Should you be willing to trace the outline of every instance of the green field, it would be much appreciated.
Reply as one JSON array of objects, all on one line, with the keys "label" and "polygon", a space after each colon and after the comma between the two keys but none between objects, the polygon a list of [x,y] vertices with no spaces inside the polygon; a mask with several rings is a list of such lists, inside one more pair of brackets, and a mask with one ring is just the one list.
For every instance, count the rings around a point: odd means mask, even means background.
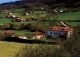
[{"label": "green field", "polygon": [[73,26],[80,25],[80,22],[66,22],[66,24]]},{"label": "green field", "polygon": [[[78,12],[69,12],[63,13],[59,13],[57,17],[58,20],[80,20],[80,11],[76,11]],[[44,17],[48,14],[44,11],[43,10],[44,14],[42,14],[42,11],[34,11],[34,13],[27,16],[25,15],[23,15],[25,9],[21,8],[23,9],[18,9],[14,10],[14,13],[12,13],[19,17],[23,17],[27,18],[34,17]],[[0,18],[0,24],[10,23],[11,21],[11,19],[9,18]],[[22,24],[31,23],[35,21],[28,21],[26,22],[15,22],[15,24]],[[67,24],[72,25],[78,25],[80,23],[78,22],[66,22]],[[49,17],[52,19],[56,16],[55,15],[53,15]],[[45,18],[47,19],[43,18],[41,19],[47,20],[48,19],[49,21],[49,18],[47,17]],[[10,12],[9,10],[8,12]],[[1,15],[1,14],[0,13],[0,15]]]},{"label": "green field", "polygon": [[76,12],[71,12],[63,13],[58,15],[60,21],[61,20],[80,20],[80,11]]},{"label": "green field", "polygon": [[16,53],[18,53],[21,48],[25,47],[26,44],[18,43],[12,42],[8,42],[0,41],[0,57],[14,57]]},{"label": "green field", "polygon": [[28,33],[31,33],[28,31],[20,30],[22,31],[17,30],[13,30],[13,32],[17,35],[24,35]]},{"label": "green field", "polygon": [[[46,16],[46,12],[45,11],[34,11],[33,14],[30,14],[26,16],[27,15],[22,15],[25,14],[25,9],[23,8],[21,9],[16,9],[14,13],[14,15],[18,16],[19,17],[23,17],[27,18],[40,16],[41,17]],[[41,13],[43,12],[44,14]]]},{"label": "green field", "polygon": [[[27,46],[31,46],[30,45],[35,48],[36,46],[37,45],[39,46],[39,44],[27,44],[26,42],[25,44],[21,43],[11,42],[0,41],[0,57],[15,57],[16,54],[20,52],[19,51],[27,45]],[[59,48],[59,45],[54,45],[54,46]],[[40,43],[40,45],[41,45],[41,44]]]},{"label": "green field", "polygon": [[11,21],[11,19],[9,18],[0,18],[0,24],[4,24],[12,22]]}]

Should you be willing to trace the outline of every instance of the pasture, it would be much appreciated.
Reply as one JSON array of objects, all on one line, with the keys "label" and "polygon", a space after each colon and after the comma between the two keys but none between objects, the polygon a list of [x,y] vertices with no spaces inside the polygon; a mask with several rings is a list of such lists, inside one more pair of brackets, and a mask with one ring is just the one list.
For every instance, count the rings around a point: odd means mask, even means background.
[{"label": "pasture", "polygon": [[72,12],[62,13],[58,14],[58,19],[61,20],[80,20],[80,11],[76,11],[78,12]]},{"label": "pasture", "polygon": [[[31,46],[35,48],[36,46],[40,46],[42,44],[32,44],[22,43],[10,42],[0,41],[0,57],[15,57],[17,53],[18,54],[20,51],[21,50],[24,48],[26,47],[24,46],[29,46],[27,48]],[[59,45],[53,45],[54,47],[58,47],[59,49]],[[31,50],[30,49],[30,51],[31,51]]]},{"label": "pasture", "polygon": [[0,41],[0,57],[14,57],[16,53],[18,53],[21,48],[25,47],[26,44],[21,43],[9,42]]},{"label": "pasture", "polygon": [[11,19],[9,18],[0,18],[0,24],[4,24],[12,22],[11,21]]},{"label": "pasture", "polygon": [[[47,16],[47,14],[51,14],[46,12],[46,11],[33,11],[33,13],[28,15],[24,15],[25,12],[25,9],[24,8],[16,9],[15,10],[10,10],[8,11],[7,14],[8,12],[13,12],[14,15],[18,17],[30,18],[30,17],[38,17],[39,19],[41,17],[44,17],[40,19],[44,19],[44,20],[52,20],[56,18],[56,20],[80,20],[79,18],[80,18],[80,11],[77,11],[77,12],[66,12],[66,13],[58,13],[57,15],[51,15],[51,16]],[[11,18],[0,18],[0,24],[10,23],[11,22]],[[27,21],[27,22],[14,22],[15,24],[26,24],[26,23],[31,23],[35,21]],[[70,24],[70,25],[78,25],[79,24],[79,22],[75,22],[73,23],[73,22],[66,22],[67,24]],[[0,14],[0,16],[4,15],[4,14]],[[75,24],[74,24],[75,23]]]},{"label": "pasture", "polygon": [[80,22],[67,22],[65,23],[71,26],[73,26],[80,25]]},{"label": "pasture", "polygon": [[21,31],[17,30],[11,30],[17,35],[24,35],[28,33],[32,33],[31,32],[24,30],[19,30]]}]

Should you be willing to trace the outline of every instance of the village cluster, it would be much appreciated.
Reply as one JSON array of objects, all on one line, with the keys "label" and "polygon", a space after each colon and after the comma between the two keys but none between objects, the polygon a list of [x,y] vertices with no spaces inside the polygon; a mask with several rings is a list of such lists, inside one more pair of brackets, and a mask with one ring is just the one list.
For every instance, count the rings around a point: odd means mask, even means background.
[{"label": "village cluster", "polygon": [[[46,36],[41,32],[37,31],[29,33],[31,34],[23,35],[17,35],[18,38],[23,39],[29,40],[33,40],[37,39],[38,40],[42,39],[46,37],[47,38],[47,37],[53,39],[61,38],[66,39],[71,38],[69,37],[73,36],[73,28],[72,28],[68,26],[64,27],[58,26],[51,26],[47,29],[46,34]],[[15,33],[11,30],[8,30],[3,33],[6,35],[11,35],[11,37],[16,37]]]},{"label": "village cluster", "polygon": [[[64,26],[56,26],[58,25],[54,26],[50,26],[49,29],[48,27],[45,35],[41,32],[37,31],[33,32],[31,32],[31,34],[27,36],[28,35],[18,35],[17,37],[21,39],[27,39],[25,40],[29,39],[33,39],[32,40],[38,39],[39,40],[43,38],[47,38],[47,37],[50,38],[60,38],[60,37],[65,39],[66,38],[70,38],[73,34],[73,28],[72,28],[64,23],[65,22],[60,21],[60,23]],[[28,18],[18,17],[14,15],[15,14],[10,12],[7,16],[4,17],[8,18],[12,18],[17,22],[25,22],[29,20],[36,20],[37,18],[36,17],[32,18],[33,17]],[[11,35],[11,37],[16,37],[14,32],[10,30],[8,30],[3,33],[6,35]],[[65,11],[61,10],[58,11],[57,8],[53,10],[55,13],[59,13],[57,12],[62,13]],[[25,15],[27,15],[32,14],[31,10],[30,12],[26,12]],[[27,37],[30,36],[31,35],[31,37]],[[45,36],[46,34],[46,37]]]},{"label": "village cluster", "polygon": [[[14,18],[16,22],[25,22],[29,20],[36,20],[38,18],[35,17],[31,18],[33,17],[28,18],[18,17],[15,15],[13,15],[15,14],[10,12],[7,16],[4,17],[9,18]],[[31,12],[26,12],[25,15],[27,15],[31,14]]]}]

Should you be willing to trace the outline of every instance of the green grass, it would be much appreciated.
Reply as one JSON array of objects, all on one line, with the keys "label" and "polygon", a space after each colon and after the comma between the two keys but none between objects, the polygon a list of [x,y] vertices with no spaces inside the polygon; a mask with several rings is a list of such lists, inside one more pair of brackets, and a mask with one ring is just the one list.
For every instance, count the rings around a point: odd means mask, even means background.
[{"label": "green grass", "polygon": [[[59,13],[56,19],[61,20],[80,20],[79,17],[80,19],[80,11],[76,12],[71,12],[63,13]],[[23,15],[23,14],[25,10],[24,8],[20,8],[22,9],[18,9],[14,10],[14,14],[19,17],[23,17],[27,18],[40,16],[38,17],[44,17],[48,14],[44,11],[43,10],[44,14],[42,14],[42,11],[34,11],[34,14],[27,15],[29,16]],[[0,18],[0,24],[10,23],[11,21],[11,19],[7,18]],[[13,24],[19,24],[17,25],[22,24],[31,23],[35,21],[28,21],[26,22],[16,22]],[[75,22],[75,24],[72,22],[71,23],[69,22],[66,23],[70,25],[75,25],[80,24],[77,22]],[[51,18],[51,20],[56,16],[52,15],[50,18]],[[46,18],[42,18],[46,20],[49,19],[47,16]],[[10,12],[12,10],[7,11]],[[0,13],[0,15],[1,15],[1,14]],[[3,15],[4,15],[4,14],[3,13]]]},{"label": "green grass", "polygon": [[66,24],[73,26],[78,25],[80,25],[80,22],[66,22]]},{"label": "green grass", "polygon": [[76,12],[70,12],[59,14],[58,16],[60,20],[80,20],[80,11]]},{"label": "green grass", "polygon": [[[0,57],[15,57],[16,54],[20,52],[21,49],[22,51],[22,47],[23,48],[27,45],[27,46],[31,46],[35,48],[35,47],[40,45],[42,44],[26,44],[28,43],[24,44],[22,43],[10,42],[0,41]],[[59,45],[52,45],[54,46],[59,48]]]},{"label": "green grass", "polygon": [[[28,33],[32,33],[30,31],[24,30],[10,30],[12,31],[16,34],[14,35],[24,35]],[[5,30],[2,31],[5,32]]]},{"label": "green grass", "polygon": [[32,32],[21,30],[22,31],[14,30],[12,31],[17,35],[24,35],[28,33],[30,33]]},{"label": "green grass", "polygon": [[39,41],[46,42],[55,42],[55,40],[50,38],[44,38]]},{"label": "green grass", "polygon": [[25,47],[26,44],[18,43],[12,42],[8,42],[0,41],[0,57],[14,57],[16,53],[18,53],[21,48]]},{"label": "green grass", "polygon": [[[27,45],[25,48],[24,48],[16,55],[16,57],[59,57],[61,55],[62,55],[61,52],[57,52],[57,50],[56,49],[58,49],[59,50],[60,47],[59,47],[59,45],[47,45],[47,44],[39,44],[33,47],[31,44],[30,46]],[[55,56],[58,55],[58,56]],[[56,53],[56,55],[55,54]],[[55,52],[56,51],[56,52]],[[64,52],[63,52],[64,53]],[[54,54],[54,55],[53,54]],[[59,55],[60,54],[60,55]],[[64,57],[65,57],[65,56]]]},{"label": "green grass", "polygon": [[11,21],[11,19],[9,18],[0,18],[0,24],[4,24],[12,22]]},{"label": "green grass", "polygon": [[[33,17],[31,18],[37,17],[37,14],[32,14],[26,15],[28,16],[21,14],[17,13],[13,13],[17,16],[20,17],[28,18]],[[46,14],[40,14],[40,17],[42,17],[46,16]]]}]

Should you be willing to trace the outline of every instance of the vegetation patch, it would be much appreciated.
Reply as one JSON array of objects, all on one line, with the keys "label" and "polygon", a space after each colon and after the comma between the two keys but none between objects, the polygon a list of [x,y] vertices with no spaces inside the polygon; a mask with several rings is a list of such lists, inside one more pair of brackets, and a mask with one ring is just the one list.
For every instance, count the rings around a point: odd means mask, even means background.
[{"label": "vegetation patch", "polygon": [[80,20],[79,17],[80,19],[80,11],[76,11],[78,12],[72,12],[62,13],[58,15],[59,19],[62,20]]},{"label": "vegetation patch", "polygon": [[80,22],[66,22],[66,24],[73,26],[80,25]]},{"label": "vegetation patch", "polygon": [[0,18],[0,24],[4,24],[9,23],[11,22],[11,18]]},{"label": "vegetation patch", "polygon": [[0,57],[14,57],[17,52],[19,52],[20,49],[24,47],[25,47],[26,44],[18,43],[12,42],[8,42],[0,41]]}]

